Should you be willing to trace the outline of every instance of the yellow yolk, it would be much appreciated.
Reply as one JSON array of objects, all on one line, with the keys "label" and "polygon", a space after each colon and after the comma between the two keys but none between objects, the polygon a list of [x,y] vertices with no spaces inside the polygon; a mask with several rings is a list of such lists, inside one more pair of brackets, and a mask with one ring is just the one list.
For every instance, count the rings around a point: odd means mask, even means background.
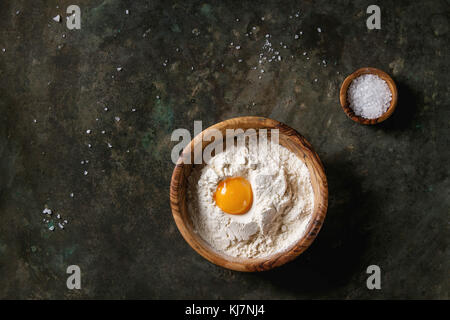
[{"label": "yellow yolk", "polygon": [[249,211],[252,205],[253,195],[251,185],[247,180],[241,177],[231,177],[233,178],[228,178],[220,182],[218,186],[214,195],[214,199],[217,206],[225,212],[231,214],[238,215],[243,214]]}]

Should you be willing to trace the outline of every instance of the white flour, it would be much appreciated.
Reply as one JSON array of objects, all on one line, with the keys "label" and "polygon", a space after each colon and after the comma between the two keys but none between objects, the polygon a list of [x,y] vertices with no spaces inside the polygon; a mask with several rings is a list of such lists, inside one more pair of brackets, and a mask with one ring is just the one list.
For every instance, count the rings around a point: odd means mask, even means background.
[{"label": "white flour", "polygon": [[[213,157],[209,163],[202,168],[198,166],[194,167],[188,181],[188,208],[195,231],[216,250],[231,256],[248,258],[263,257],[288,249],[302,237],[310,219],[314,204],[313,191],[308,170],[305,164],[293,153],[278,144],[269,142],[270,150],[259,150],[258,155],[251,154],[247,146],[228,148],[223,152]],[[253,205],[247,213],[242,215],[231,215],[224,212],[216,205],[213,196],[220,181],[228,177],[241,176],[251,183],[253,194]]]}]

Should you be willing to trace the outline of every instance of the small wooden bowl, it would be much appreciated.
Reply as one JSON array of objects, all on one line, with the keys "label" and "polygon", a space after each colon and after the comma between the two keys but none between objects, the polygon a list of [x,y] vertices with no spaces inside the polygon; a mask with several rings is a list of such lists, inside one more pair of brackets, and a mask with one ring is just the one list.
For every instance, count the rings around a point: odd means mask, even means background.
[{"label": "small wooden bowl", "polygon": [[[317,235],[325,219],[328,202],[328,190],[326,178],[322,164],[318,156],[306,139],[289,126],[274,120],[260,117],[239,117],[220,122],[208,128],[194,138],[184,149],[173,171],[170,188],[170,200],[173,216],[177,226],[182,235],[191,247],[206,259],[215,264],[232,270],[249,272],[269,270],[292,260],[309,247]],[[202,141],[202,135],[206,136],[214,129],[220,130],[225,138],[225,129],[239,129],[246,130],[252,128],[256,130],[263,129],[279,129],[279,143],[293,152],[304,161],[309,170],[314,193],[314,208],[311,219],[302,238],[286,251],[277,253],[269,257],[248,259],[232,257],[218,252],[202,239],[193,229],[186,202],[187,179],[191,172],[193,164],[184,164],[182,158],[190,153],[193,160],[194,146],[201,144],[203,150],[211,141]]]},{"label": "small wooden bowl", "polygon": [[[340,103],[344,111],[349,118],[358,123],[363,124],[369,124],[371,125],[379,123],[389,118],[394,111],[397,104],[398,95],[397,90],[395,83],[391,77],[386,73],[376,68],[366,67],[357,70],[345,78],[342,84],[340,91]],[[391,92],[392,96],[390,105],[386,112],[379,117],[374,119],[368,119],[355,115],[354,111],[349,105],[347,97],[347,91],[352,81],[356,78],[364,74],[372,74],[376,75],[382,79],[386,82]]]}]

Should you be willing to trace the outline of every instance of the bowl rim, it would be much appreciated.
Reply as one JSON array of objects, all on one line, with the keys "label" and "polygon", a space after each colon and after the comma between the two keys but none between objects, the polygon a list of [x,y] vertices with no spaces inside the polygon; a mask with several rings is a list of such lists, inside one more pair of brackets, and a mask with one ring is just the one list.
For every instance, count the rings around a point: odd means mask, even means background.
[{"label": "bowl rim", "polygon": [[[170,186],[170,203],[173,217],[178,229],[185,240],[194,250],[204,258],[213,263],[222,267],[233,270],[249,272],[269,270],[282,265],[294,259],[308,248],[313,242],[321,228],[325,219],[328,205],[328,185],[323,164],[309,142],[300,134],[295,130],[285,124],[275,120],[267,118],[254,116],[232,118],[219,122],[203,130],[202,133],[193,138],[183,150],[174,168]],[[312,216],[302,237],[293,245],[288,249],[263,258],[251,258],[247,259],[234,257],[220,253],[212,247],[198,235],[194,236],[194,231],[187,227],[181,213],[180,208],[183,204],[179,196],[182,185],[182,179],[187,179],[183,170],[185,165],[192,166],[192,164],[183,164],[183,154],[192,152],[194,144],[200,140],[203,134],[208,131],[214,129],[224,129],[233,127],[238,122],[244,121],[249,121],[255,124],[255,129],[272,128],[278,128],[280,131],[280,136],[284,135],[295,143],[301,148],[305,155],[308,154],[313,164],[314,168],[308,168],[311,175],[313,172],[319,184],[317,188],[321,192],[317,196],[321,201],[317,203],[315,194],[315,201]],[[256,128],[256,124],[263,125]]]},{"label": "bowl rim", "polygon": [[[344,111],[349,118],[358,123],[368,125],[372,125],[383,122],[391,116],[395,109],[397,104],[398,97],[398,93],[396,85],[393,79],[385,72],[379,69],[372,67],[364,67],[355,71],[346,77],[342,83],[339,96],[341,106]],[[347,92],[350,85],[353,80],[364,74],[373,74],[378,76],[386,82],[391,92],[392,96],[390,105],[386,111],[380,117],[373,119],[369,119],[359,116],[355,115],[354,111],[349,105],[347,97]]]}]

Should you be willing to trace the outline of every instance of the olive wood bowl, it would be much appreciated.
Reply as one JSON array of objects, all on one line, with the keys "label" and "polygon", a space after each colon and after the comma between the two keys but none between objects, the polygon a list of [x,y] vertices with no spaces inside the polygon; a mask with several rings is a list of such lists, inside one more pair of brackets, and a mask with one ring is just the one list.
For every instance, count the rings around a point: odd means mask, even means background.
[{"label": "olive wood bowl", "polygon": [[[215,264],[233,270],[251,272],[268,270],[282,265],[292,260],[308,248],[316,237],[325,219],[328,202],[328,186],[323,166],[317,154],[303,136],[287,125],[271,119],[259,117],[237,117],[218,123],[208,128],[194,138],[183,150],[173,171],[170,188],[170,201],[173,217],[180,232],[189,245],[198,253],[206,259]],[[303,235],[296,243],[286,250],[263,258],[238,258],[221,253],[213,248],[194,231],[186,203],[187,179],[191,172],[193,164],[184,164],[183,157],[190,153],[193,159],[195,145],[201,144],[203,150],[211,141],[203,141],[202,137],[208,135],[212,129],[220,130],[225,138],[225,129],[239,129],[246,130],[252,128],[256,130],[263,129],[279,129],[279,143],[293,152],[305,163],[309,171],[314,194],[314,207],[311,218]]]},{"label": "olive wood bowl", "polygon": [[[391,116],[395,109],[397,104],[398,94],[396,85],[392,78],[386,73],[381,70],[375,68],[369,67],[365,67],[357,70],[345,78],[341,86],[340,91],[340,103],[342,107],[347,116],[354,121],[361,124],[371,125],[379,123],[385,120]],[[348,101],[347,94],[348,89],[352,81],[363,74],[372,74],[376,75],[382,79],[386,82],[390,90],[392,95],[390,105],[385,113],[379,117],[374,119],[369,119],[359,116],[355,115],[353,110],[350,106]]]}]

